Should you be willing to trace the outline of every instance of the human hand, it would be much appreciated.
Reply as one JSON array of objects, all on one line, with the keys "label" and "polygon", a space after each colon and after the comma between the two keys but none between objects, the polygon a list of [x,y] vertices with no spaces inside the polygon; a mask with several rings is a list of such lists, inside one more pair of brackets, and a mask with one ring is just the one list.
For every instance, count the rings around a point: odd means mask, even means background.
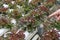
[{"label": "human hand", "polygon": [[56,19],[56,20],[60,21],[60,9],[59,9],[53,13],[47,17],[50,17],[48,18],[55,17]]}]

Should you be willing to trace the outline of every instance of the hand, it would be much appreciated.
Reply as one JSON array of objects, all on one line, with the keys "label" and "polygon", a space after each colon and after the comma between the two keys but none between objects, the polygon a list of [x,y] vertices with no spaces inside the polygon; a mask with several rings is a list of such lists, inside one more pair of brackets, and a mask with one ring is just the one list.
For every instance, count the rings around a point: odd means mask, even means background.
[{"label": "hand", "polygon": [[50,15],[49,14],[49,18],[54,17],[56,18],[56,20],[60,21],[60,9],[59,9],[53,13]]}]

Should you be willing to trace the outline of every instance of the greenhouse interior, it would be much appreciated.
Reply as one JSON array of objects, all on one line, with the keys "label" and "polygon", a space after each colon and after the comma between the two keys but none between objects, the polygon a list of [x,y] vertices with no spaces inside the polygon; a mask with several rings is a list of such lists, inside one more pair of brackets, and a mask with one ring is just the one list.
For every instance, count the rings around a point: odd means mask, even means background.
[{"label": "greenhouse interior", "polygon": [[60,0],[0,0],[0,40],[60,40]]}]

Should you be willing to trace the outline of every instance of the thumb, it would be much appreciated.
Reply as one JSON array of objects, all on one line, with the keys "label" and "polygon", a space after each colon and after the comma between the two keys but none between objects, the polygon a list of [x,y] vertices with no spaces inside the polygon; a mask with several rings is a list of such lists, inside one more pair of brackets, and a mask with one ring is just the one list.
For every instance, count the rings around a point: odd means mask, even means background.
[{"label": "thumb", "polygon": [[60,21],[60,15],[57,19],[57,21]]}]

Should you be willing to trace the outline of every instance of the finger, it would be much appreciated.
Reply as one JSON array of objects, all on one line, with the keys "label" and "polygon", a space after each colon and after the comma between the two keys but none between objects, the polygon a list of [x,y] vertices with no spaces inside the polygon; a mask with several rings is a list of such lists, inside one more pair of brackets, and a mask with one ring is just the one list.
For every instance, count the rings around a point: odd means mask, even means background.
[{"label": "finger", "polygon": [[50,18],[55,16],[59,13],[57,11],[48,16]]},{"label": "finger", "polygon": [[60,9],[48,16],[50,18],[55,16],[59,14],[60,10]]}]

